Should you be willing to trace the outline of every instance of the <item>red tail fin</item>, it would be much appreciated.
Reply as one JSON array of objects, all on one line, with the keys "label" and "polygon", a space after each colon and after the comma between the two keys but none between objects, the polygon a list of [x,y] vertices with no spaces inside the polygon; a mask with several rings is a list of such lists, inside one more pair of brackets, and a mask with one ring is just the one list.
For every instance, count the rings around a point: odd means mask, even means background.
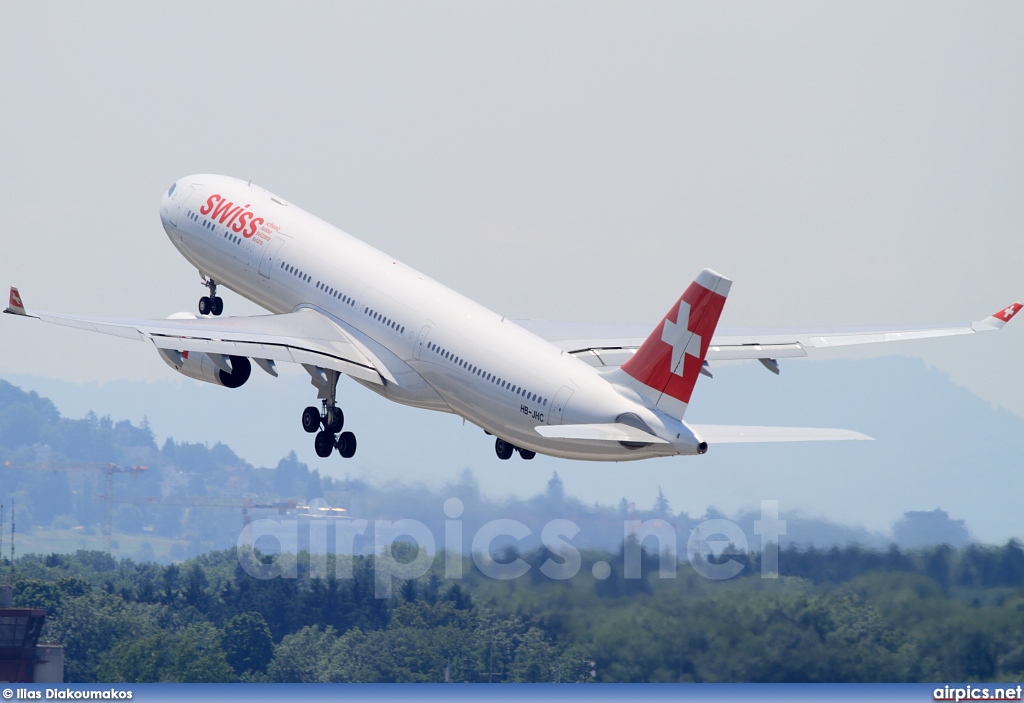
[{"label": "red tail fin", "polygon": [[632,386],[656,406],[671,416],[681,420],[685,412],[727,297],[732,281],[709,269],[703,269],[698,276],[634,355],[620,368],[638,383]]}]

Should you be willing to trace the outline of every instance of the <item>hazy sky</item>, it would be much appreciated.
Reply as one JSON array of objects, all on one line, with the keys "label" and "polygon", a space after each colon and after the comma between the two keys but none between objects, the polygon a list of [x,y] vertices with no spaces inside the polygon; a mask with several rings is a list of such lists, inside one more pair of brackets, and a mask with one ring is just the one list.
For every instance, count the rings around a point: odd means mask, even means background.
[{"label": "hazy sky", "polygon": [[[158,317],[193,308],[202,292],[197,273],[176,253],[160,227],[157,209],[161,192],[182,175],[210,171],[252,180],[509,317],[655,323],[702,267],[711,267],[736,280],[722,320],[725,325],[787,325],[937,322],[978,319],[1024,296],[1024,6],[1020,3],[463,3],[104,3],[58,5],[4,2],[0,15],[0,285],[17,284],[30,308],[91,314]],[[0,318],[0,373],[24,373],[76,381],[167,380],[172,373],[149,348],[123,340]],[[996,334],[897,345],[868,352],[916,355],[989,401],[1024,417],[1024,322]],[[226,291],[227,314],[256,313],[256,307]],[[217,408],[196,408],[211,425]],[[366,392],[348,383],[353,404]]]}]

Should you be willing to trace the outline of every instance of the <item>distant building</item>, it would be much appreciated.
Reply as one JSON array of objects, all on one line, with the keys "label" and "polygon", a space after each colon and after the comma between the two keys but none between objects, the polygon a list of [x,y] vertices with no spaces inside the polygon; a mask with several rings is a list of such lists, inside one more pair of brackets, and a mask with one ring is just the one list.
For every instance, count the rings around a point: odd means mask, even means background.
[{"label": "distant building", "polygon": [[38,641],[47,615],[46,610],[27,608],[12,608],[12,590],[10,586],[0,584],[0,682],[25,683],[62,683],[64,670],[62,645],[39,645]]},{"label": "distant building", "polygon": [[904,517],[893,526],[895,542],[902,548],[913,548],[934,546],[945,544],[955,548],[966,547],[973,541],[964,520],[954,520],[943,510],[937,508],[933,511],[913,511],[904,513]]}]

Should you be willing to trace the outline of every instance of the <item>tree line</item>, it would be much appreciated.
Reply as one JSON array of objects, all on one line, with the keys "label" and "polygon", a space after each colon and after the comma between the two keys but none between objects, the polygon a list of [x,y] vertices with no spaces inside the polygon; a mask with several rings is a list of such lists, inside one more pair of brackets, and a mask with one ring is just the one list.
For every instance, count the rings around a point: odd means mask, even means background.
[{"label": "tree line", "polygon": [[[709,582],[682,562],[673,578],[658,577],[658,555],[644,553],[640,580],[623,577],[623,552],[583,551],[583,568],[573,578],[555,582],[534,568],[521,578],[501,581],[486,578],[465,558],[462,580],[444,579],[443,554],[423,577],[398,583],[390,599],[374,598],[374,557],[354,557],[352,578],[310,577],[308,554],[277,556],[297,559],[298,578],[256,579],[241,569],[235,550],[212,552],[181,564],[168,566],[114,559],[102,552],[22,556],[15,565],[15,606],[44,608],[49,612],[44,638],[65,645],[66,679],[74,682],[219,681],[339,682],[408,681],[462,682],[701,681],[864,681],[1019,680],[1024,674],[1024,551],[1014,541],[1002,547],[874,551],[858,548],[782,551],[779,579],[759,579],[758,555],[722,554],[746,563],[738,578]],[[504,554],[538,566],[552,555],[540,551]],[[600,560],[611,566],[608,578],[596,578],[591,567]]]}]

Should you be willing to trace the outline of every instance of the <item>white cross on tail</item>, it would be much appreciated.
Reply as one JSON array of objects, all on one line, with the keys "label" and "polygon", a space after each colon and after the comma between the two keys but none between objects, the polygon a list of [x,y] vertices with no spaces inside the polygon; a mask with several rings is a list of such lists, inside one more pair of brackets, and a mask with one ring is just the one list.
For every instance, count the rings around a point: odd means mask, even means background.
[{"label": "white cross on tail", "polygon": [[661,337],[662,341],[672,346],[673,350],[670,370],[678,376],[684,376],[682,360],[683,356],[687,354],[699,359],[702,341],[701,337],[689,330],[688,325],[690,310],[689,304],[684,301],[680,301],[677,319],[675,323],[666,317]]}]

